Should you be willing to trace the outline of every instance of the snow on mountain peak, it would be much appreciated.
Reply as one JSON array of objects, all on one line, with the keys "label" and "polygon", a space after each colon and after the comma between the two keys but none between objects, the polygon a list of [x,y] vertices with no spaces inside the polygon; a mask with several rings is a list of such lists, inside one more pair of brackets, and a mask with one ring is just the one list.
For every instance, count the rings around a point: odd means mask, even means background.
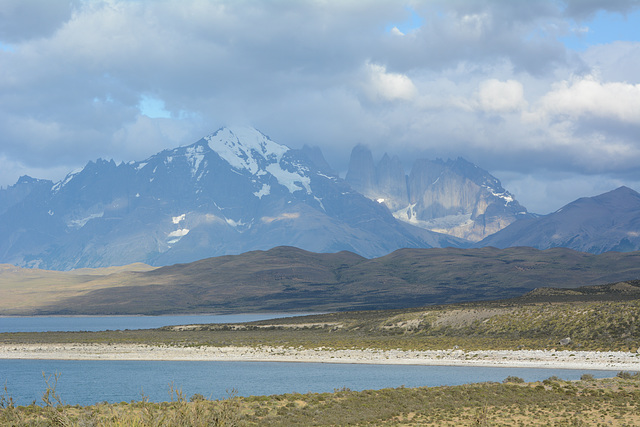
[{"label": "snow on mountain peak", "polygon": [[[268,173],[275,177],[280,184],[286,187],[292,193],[296,191],[303,190],[310,194],[310,179],[305,173],[307,169],[298,165],[293,165],[296,170],[292,171],[285,169],[281,163],[283,155],[290,150],[287,146],[276,143],[254,128],[243,127],[241,128],[223,128],[205,138],[210,148],[234,168],[238,170],[245,170],[254,175],[260,176]],[[260,198],[268,193],[264,187],[254,195]]]},{"label": "snow on mountain peak", "polygon": [[256,174],[260,169],[256,156],[258,156],[270,163],[279,163],[282,156],[289,148],[274,142],[260,132],[253,128],[222,128],[215,133],[206,137],[209,147],[233,167],[239,170],[246,169],[252,174]]}]

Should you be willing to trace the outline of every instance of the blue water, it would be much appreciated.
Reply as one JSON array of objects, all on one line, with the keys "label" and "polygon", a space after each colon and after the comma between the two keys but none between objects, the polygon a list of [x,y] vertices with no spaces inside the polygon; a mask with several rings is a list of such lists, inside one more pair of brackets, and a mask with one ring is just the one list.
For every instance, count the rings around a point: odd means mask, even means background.
[{"label": "blue water", "polygon": [[[344,387],[354,390],[375,389],[404,386],[408,387],[450,385],[488,381],[501,381],[508,376],[517,376],[529,381],[542,380],[554,375],[567,380],[578,379],[585,371],[597,377],[611,377],[613,371],[586,371],[547,369],[423,366],[259,362],[107,361],[17,360],[0,360],[0,388],[6,385],[8,394],[19,404],[42,403],[41,398],[46,386],[45,377],[53,384],[53,374],[60,373],[56,389],[64,403],[85,405],[101,402],[139,401],[144,396],[153,401],[168,401],[170,384],[179,389],[188,397],[198,393],[213,399],[225,398],[233,388],[240,396],[316,392],[328,392]],[[292,314],[252,314],[246,315],[125,316],[87,317],[0,317],[0,332],[39,331],[87,331],[140,329],[182,324],[243,322],[288,316]]]},{"label": "blue water", "polygon": [[337,388],[347,387],[352,390],[375,389],[404,386],[408,387],[450,385],[490,381],[501,381],[508,376],[517,376],[529,381],[542,380],[554,375],[567,380],[579,379],[585,371],[597,377],[609,377],[615,374],[611,371],[586,371],[551,369],[382,365],[299,363],[265,362],[103,361],[12,360],[0,360],[0,381],[6,385],[8,393],[22,406],[34,401],[39,405],[46,386],[43,371],[53,384],[52,373],[60,373],[56,390],[65,403],[85,405],[102,402],[140,401],[143,395],[153,401],[170,401],[169,388],[171,383],[188,397],[196,393],[215,399],[227,397],[230,390],[236,389],[239,396],[316,392],[330,392]]},{"label": "blue water", "polygon": [[178,315],[156,316],[45,316],[23,317],[0,317],[0,333],[9,332],[35,332],[58,331],[90,331],[148,329],[171,325],[218,323],[237,323],[271,319],[275,318],[296,316],[303,314],[280,313],[271,313],[267,314],[244,314],[222,315]]}]

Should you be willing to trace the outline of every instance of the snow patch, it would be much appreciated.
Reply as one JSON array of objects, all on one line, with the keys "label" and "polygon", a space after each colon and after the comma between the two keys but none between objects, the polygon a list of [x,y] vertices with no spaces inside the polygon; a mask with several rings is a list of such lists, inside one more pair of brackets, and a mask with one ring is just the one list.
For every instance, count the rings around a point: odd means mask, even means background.
[{"label": "snow patch", "polygon": [[78,229],[84,227],[85,224],[89,221],[93,219],[101,218],[104,216],[104,212],[102,212],[98,213],[92,214],[84,218],[74,220],[70,220],[67,224],[68,227]]},{"label": "snow patch", "polygon": [[186,214],[181,214],[181,215],[174,217],[172,217],[172,220],[173,224],[179,224],[180,222],[185,220],[186,216]]},{"label": "snow patch", "polygon": [[306,176],[293,172],[288,171],[281,168],[280,164],[276,163],[267,166],[266,170],[274,176],[280,184],[286,187],[290,193],[304,189],[309,195],[311,193],[310,182],[310,178]]},{"label": "snow patch", "polygon": [[283,185],[292,193],[296,191],[305,190],[311,194],[310,179],[307,175],[308,170],[297,164],[297,171],[292,172],[283,168],[281,162],[284,154],[289,151],[288,147],[276,143],[255,129],[251,128],[223,128],[214,134],[205,137],[209,147],[237,171],[246,171],[253,175],[260,176],[265,175],[267,172],[275,177],[279,184]]},{"label": "snow patch", "polygon": [[183,237],[189,233],[190,231],[189,229],[183,228],[184,229],[179,229],[168,234],[168,237]]},{"label": "snow patch", "polygon": [[191,166],[191,174],[194,178],[199,169],[200,165],[204,159],[204,153],[203,155],[204,147],[201,145],[193,147],[187,147],[186,152],[186,156],[187,160]]},{"label": "snow patch", "polygon": [[266,216],[261,218],[262,222],[267,224],[271,223],[275,221],[296,219],[300,217],[300,213],[284,213],[276,217],[268,217]]},{"label": "snow patch", "polygon": [[326,212],[326,210],[322,202],[322,199],[315,196],[314,197],[314,198],[318,203],[322,209],[322,210]]},{"label": "snow patch", "polygon": [[377,201],[377,203],[381,204],[385,202],[385,199],[383,198],[379,198],[375,200]]},{"label": "snow patch", "polygon": [[145,167],[148,163],[147,162],[143,162],[137,165],[139,166],[136,166],[136,170],[139,171]]},{"label": "snow patch", "polygon": [[505,191],[501,193],[497,193],[492,187],[485,185],[482,186],[487,189],[492,195],[501,199],[505,201],[505,206],[507,206],[514,201],[513,197],[509,192]]},{"label": "snow patch", "polygon": [[80,168],[70,173],[61,181],[57,183],[52,187],[52,192],[56,193],[65,186],[77,175],[84,169]]},{"label": "snow patch", "polygon": [[236,228],[241,227],[247,225],[241,221],[236,221],[232,219],[226,218],[225,219],[226,223],[232,227]]},{"label": "snow patch", "polygon": [[445,233],[454,228],[473,224],[473,220],[471,218],[471,214],[450,215],[438,218],[427,220],[419,220],[416,215],[415,208],[416,204],[411,204],[411,205],[393,212],[393,216],[397,219],[421,228],[436,232]]},{"label": "snow patch", "polygon": [[169,240],[167,242],[168,245],[172,245],[176,243],[189,233],[190,229],[183,228],[169,233],[168,236]]},{"label": "snow patch", "polygon": [[317,172],[316,175],[332,180],[336,180],[336,177],[327,175],[319,172]]},{"label": "snow patch", "polygon": [[266,196],[270,194],[271,187],[267,184],[263,184],[261,189],[258,191],[253,193],[254,195],[260,199],[264,196]]}]

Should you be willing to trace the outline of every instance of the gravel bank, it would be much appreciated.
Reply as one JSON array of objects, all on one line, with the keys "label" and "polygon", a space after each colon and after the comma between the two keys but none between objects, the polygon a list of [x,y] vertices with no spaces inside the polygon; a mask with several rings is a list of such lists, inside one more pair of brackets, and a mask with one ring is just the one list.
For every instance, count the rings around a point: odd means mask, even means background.
[{"label": "gravel bank", "polygon": [[640,371],[640,354],[627,352],[561,351],[539,350],[502,350],[465,352],[459,349],[424,351],[376,350],[351,350],[297,349],[278,347],[181,347],[134,345],[80,344],[32,344],[26,345],[0,344],[0,359],[47,359],[70,360],[157,360],[222,361],[258,361],[291,362],[390,364],[425,365],[482,366],[619,370]]}]

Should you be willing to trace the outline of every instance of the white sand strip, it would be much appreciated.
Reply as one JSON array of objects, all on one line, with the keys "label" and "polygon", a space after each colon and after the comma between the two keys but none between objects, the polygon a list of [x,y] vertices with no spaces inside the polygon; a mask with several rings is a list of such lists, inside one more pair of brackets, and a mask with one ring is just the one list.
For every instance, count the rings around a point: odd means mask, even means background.
[{"label": "white sand strip", "polygon": [[640,371],[640,354],[627,352],[564,351],[542,350],[515,350],[473,351],[467,352],[458,349],[425,351],[375,350],[350,350],[298,349],[279,347],[188,347],[154,346],[131,344],[0,344],[0,359],[45,359],[68,360],[122,360],[253,361],[290,362],[343,363],[422,365],[473,366],[516,367],[609,370]]}]

